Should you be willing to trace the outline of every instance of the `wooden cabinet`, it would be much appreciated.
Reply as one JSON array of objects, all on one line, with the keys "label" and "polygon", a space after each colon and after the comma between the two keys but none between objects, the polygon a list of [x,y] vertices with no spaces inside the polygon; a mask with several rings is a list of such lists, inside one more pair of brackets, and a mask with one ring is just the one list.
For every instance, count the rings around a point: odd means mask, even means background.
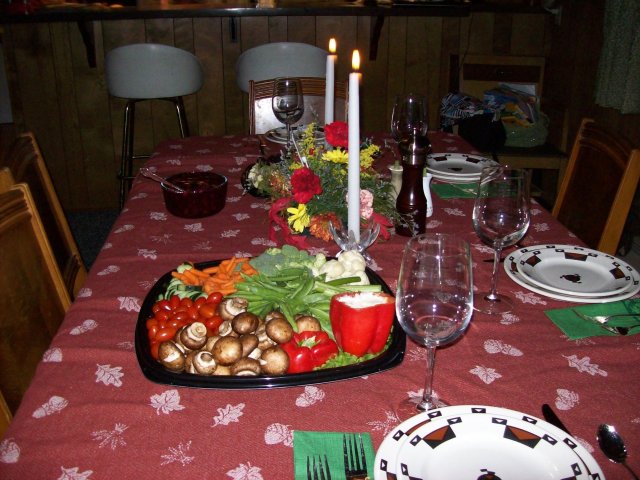
[{"label": "wooden cabinet", "polygon": [[[185,99],[192,134],[201,136],[249,132],[247,96],[236,86],[234,64],[241,52],[259,44],[278,41],[294,41],[314,44],[326,48],[330,37],[336,37],[338,44],[337,79],[347,80],[352,49],[359,49],[362,56],[361,123],[363,131],[388,131],[393,97],[399,93],[413,91],[428,95],[431,123],[437,127],[440,100],[448,92],[451,74],[450,59],[452,55],[477,54],[514,54],[547,56],[549,48],[549,30],[552,17],[538,13],[508,13],[476,12],[464,17],[399,15],[383,17],[360,15],[328,16],[205,16],[57,22],[4,24],[3,43],[15,124],[19,131],[35,131],[64,207],[69,210],[117,208],[118,186],[116,175],[119,166],[123,101],[109,97],[104,80],[104,55],[111,49],[124,44],[139,42],[155,42],[173,45],[191,51],[201,60],[205,73],[205,84],[199,93]],[[174,114],[165,101],[139,106],[136,122],[136,149],[149,152],[163,138],[178,136]]]}]

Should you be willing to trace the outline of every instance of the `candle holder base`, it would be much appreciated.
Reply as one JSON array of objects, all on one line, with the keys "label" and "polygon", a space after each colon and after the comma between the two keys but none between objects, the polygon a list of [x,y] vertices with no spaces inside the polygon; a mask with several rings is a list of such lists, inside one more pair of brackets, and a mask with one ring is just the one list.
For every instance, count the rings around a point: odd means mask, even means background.
[{"label": "candle holder base", "polygon": [[374,243],[378,236],[380,231],[380,225],[374,222],[369,228],[365,229],[360,232],[360,239],[356,241],[354,233],[352,230],[347,231],[345,228],[339,227],[335,227],[332,222],[329,222],[329,229],[336,243],[342,251],[356,250],[363,256],[368,265],[373,261],[371,257],[365,250]]}]

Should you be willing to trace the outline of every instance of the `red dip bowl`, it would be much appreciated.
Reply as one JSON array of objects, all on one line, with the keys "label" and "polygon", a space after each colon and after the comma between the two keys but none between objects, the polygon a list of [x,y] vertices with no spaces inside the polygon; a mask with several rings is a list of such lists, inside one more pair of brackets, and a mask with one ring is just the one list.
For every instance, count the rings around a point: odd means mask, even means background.
[{"label": "red dip bowl", "polygon": [[213,215],[222,210],[225,205],[228,181],[225,176],[211,172],[186,172],[172,175],[166,179],[184,190],[184,192],[180,193],[162,183],[165,206],[170,213],[176,216],[186,218],[200,218]]}]

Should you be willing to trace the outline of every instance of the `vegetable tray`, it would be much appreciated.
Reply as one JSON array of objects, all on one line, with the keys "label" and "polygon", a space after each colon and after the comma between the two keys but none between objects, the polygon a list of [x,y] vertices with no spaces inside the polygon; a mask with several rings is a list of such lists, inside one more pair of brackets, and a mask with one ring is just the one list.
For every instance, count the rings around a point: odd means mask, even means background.
[{"label": "vegetable tray", "polygon": [[[404,356],[406,341],[405,333],[395,317],[387,349],[375,358],[352,365],[316,370],[312,372],[274,376],[258,376],[254,377],[236,376],[205,376],[182,372],[177,373],[167,370],[151,356],[145,321],[152,315],[152,307],[159,295],[163,294],[172,278],[170,271],[159,279],[147,295],[140,310],[135,332],[135,346],[137,358],[142,371],[146,378],[156,383],[197,388],[228,389],[261,389],[279,387],[289,387],[338,381],[373,374],[393,368],[401,363]],[[379,275],[367,267],[366,272],[371,284],[380,284],[384,292],[393,294],[389,287]],[[197,268],[201,269],[217,265],[221,261],[210,261],[194,264]]]}]

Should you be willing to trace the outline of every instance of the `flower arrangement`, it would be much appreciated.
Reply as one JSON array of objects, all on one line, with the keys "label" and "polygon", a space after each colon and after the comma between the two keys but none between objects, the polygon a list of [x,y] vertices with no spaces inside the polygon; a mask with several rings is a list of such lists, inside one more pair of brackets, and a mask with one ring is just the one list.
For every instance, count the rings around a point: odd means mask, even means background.
[{"label": "flower arrangement", "polygon": [[[348,127],[345,122],[334,122],[324,127],[327,148],[318,144],[314,134],[316,130],[316,123],[309,124],[289,152],[284,152],[282,160],[278,162],[259,161],[246,172],[243,183],[246,189],[257,195],[269,197],[272,201],[269,217],[271,222],[270,239],[276,242],[278,230],[282,232],[285,243],[306,247],[303,232],[329,242],[332,238],[328,222],[340,227],[347,214]],[[375,159],[381,153],[379,148],[368,139],[363,142],[360,151],[360,208],[362,227],[366,228],[379,223],[382,238],[389,238],[389,229],[397,216],[391,184],[373,168]]]}]

